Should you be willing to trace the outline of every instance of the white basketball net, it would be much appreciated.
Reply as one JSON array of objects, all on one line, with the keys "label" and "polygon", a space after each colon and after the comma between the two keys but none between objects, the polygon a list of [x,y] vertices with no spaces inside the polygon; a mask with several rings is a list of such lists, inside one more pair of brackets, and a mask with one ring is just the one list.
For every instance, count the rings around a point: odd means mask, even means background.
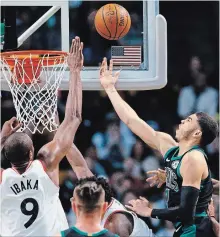
[{"label": "white basketball net", "polygon": [[[67,61],[66,57],[55,59],[52,66],[49,62],[49,54],[43,56],[39,61],[36,67],[33,67],[32,62],[32,57],[31,52],[26,58],[22,59],[18,59],[15,54],[13,58],[14,62],[14,68],[11,70],[7,62],[4,58],[1,58],[1,65],[2,73],[4,77],[7,81],[11,91],[13,97],[13,101],[16,111],[17,115],[17,119],[23,124],[21,131],[28,129],[31,133],[35,133],[37,131],[42,134],[46,128],[50,132],[57,130],[58,124],[56,123],[57,105],[57,99],[58,89],[67,67]],[[31,76],[26,73],[24,69],[24,65],[27,65],[27,59],[30,67]],[[27,81],[30,78],[30,84],[25,83],[25,77]],[[20,81],[18,84],[18,79],[20,76]]]}]

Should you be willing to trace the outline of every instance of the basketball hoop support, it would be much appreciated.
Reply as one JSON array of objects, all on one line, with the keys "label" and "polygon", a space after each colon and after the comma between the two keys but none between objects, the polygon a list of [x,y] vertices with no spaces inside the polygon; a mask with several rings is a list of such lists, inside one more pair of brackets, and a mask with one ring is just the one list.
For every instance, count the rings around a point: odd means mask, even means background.
[{"label": "basketball hoop support", "polygon": [[69,52],[69,4],[68,0],[56,1],[49,0],[45,1],[39,0],[41,1],[30,1],[10,0],[2,0],[1,2],[1,6],[53,6],[40,18],[30,27],[18,38],[18,46],[19,48],[28,37],[29,37],[42,25],[52,16],[60,9],[61,9],[61,34],[62,47],[62,51]]}]

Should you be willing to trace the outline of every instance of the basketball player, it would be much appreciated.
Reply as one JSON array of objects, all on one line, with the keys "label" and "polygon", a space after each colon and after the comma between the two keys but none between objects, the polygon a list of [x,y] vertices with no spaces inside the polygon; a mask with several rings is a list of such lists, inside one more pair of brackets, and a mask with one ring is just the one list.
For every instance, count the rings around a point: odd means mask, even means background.
[{"label": "basketball player", "polygon": [[52,141],[43,146],[37,154],[37,160],[33,161],[34,153],[34,149],[32,141],[27,134],[20,132],[14,133],[19,125],[15,125],[10,132],[9,124],[13,126],[13,123],[5,123],[1,133],[1,143],[4,147],[4,155],[10,161],[12,168],[1,170],[0,184],[1,198],[0,202],[1,210],[1,236],[53,236],[61,230],[68,228],[67,221],[59,199],[59,176],[58,171],[59,163],[71,147],[75,134],[81,121],[82,94],[82,90],[80,78],[80,73],[83,63],[83,58],[82,51],[83,45],[78,37],[73,40],[68,60],[70,71],[69,94],[68,95],[64,120],[58,129]]},{"label": "basketball player", "polygon": [[71,149],[67,155],[67,158],[70,164],[78,179],[84,179],[84,181],[88,181],[97,182],[102,185],[105,192],[105,200],[108,204],[108,207],[103,216],[101,222],[101,226],[109,230],[113,233],[118,235],[122,237],[134,236],[138,236],[143,237],[143,236],[152,237],[154,236],[151,229],[149,229],[147,225],[139,218],[137,216],[134,212],[127,210],[120,202],[113,198],[113,193],[109,184],[104,178],[96,178],[89,169],[86,162],[77,147],[73,144]]},{"label": "basketball player", "polygon": [[194,114],[181,121],[176,132],[176,137],[178,143],[169,135],[161,132],[157,132],[142,120],[138,116],[135,112],[120,96],[115,88],[115,84],[119,76],[119,72],[112,76],[113,64],[110,60],[110,66],[108,71],[107,61],[104,57],[100,71],[100,81],[121,120],[137,135],[151,147],[158,150],[164,157],[165,166],[167,176],[166,181],[168,204],[168,208],[159,210],[148,207],[148,201],[144,199],[140,199],[136,201],[131,201],[129,208],[141,215],[156,218],[172,221],[176,228],[174,236],[197,236],[214,236],[211,222],[207,214],[208,204],[211,199],[213,189],[210,172],[207,163],[207,156],[201,147],[210,143],[214,140],[218,133],[218,124],[213,118],[202,112]]},{"label": "basketball player", "polygon": [[[149,182],[151,182],[150,186],[152,187],[156,184],[159,189],[166,181],[166,173],[164,170],[160,169],[156,170],[155,170],[147,172],[148,174],[152,174],[154,175],[146,180]],[[217,221],[215,217],[215,210],[213,200],[212,198],[210,204],[209,202],[208,210],[208,214],[210,218],[212,223],[212,227],[216,237],[218,237],[220,232],[219,233],[220,225]],[[214,179],[212,179],[213,189],[213,194],[218,195],[219,195],[219,181]]]},{"label": "basketball player", "polygon": [[73,197],[71,199],[72,208],[76,216],[76,225],[68,229],[63,231],[57,236],[68,237],[94,236],[105,237],[120,237],[112,233],[106,229],[101,226],[101,219],[108,206],[107,202],[105,202],[105,192],[101,185],[97,182],[93,181],[87,181],[83,179],[78,181],[78,183],[75,188],[73,193]]}]

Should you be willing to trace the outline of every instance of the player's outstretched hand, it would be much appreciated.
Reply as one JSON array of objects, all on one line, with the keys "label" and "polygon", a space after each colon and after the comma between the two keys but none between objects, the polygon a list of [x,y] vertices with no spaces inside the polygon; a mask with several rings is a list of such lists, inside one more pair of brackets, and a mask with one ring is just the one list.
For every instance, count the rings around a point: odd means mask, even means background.
[{"label": "player's outstretched hand", "polygon": [[108,68],[107,60],[108,59],[104,58],[101,65],[100,72],[100,79],[101,85],[102,85],[104,89],[114,88],[116,82],[117,82],[120,72],[120,71],[115,72],[114,76],[113,73],[113,60],[110,60],[109,69]]},{"label": "player's outstretched hand", "polygon": [[166,174],[165,170],[159,169],[158,170],[148,171],[147,174],[149,175],[153,175],[153,176],[146,179],[146,181],[150,183],[150,187],[152,187],[156,185],[157,185],[157,188],[160,188],[166,181]]},{"label": "player's outstretched hand", "polygon": [[72,40],[72,44],[71,47],[70,52],[67,58],[67,62],[70,69],[70,71],[80,71],[82,69],[84,60],[83,51],[83,43],[81,42],[79,37],[74,37],[76,38]]},{"label": "player's outstretched hand", "polygon": [[14,133],[19,129],[21,128],[22,124],[18,121],[16,117],[12,117],[11,119],[5,122],[2,128],[1,133],[1,138],[6,138],[13,134]]},{"label": "player's outstretched hand", "polygon": [[150,217],[152,212],[152,208],[149,207],[149,201],[143,197],[139,197],[139,199],[135,200],[128,201],[130,205],[125,205],[126,207],[127,208],[141,216],[146,217]]}]

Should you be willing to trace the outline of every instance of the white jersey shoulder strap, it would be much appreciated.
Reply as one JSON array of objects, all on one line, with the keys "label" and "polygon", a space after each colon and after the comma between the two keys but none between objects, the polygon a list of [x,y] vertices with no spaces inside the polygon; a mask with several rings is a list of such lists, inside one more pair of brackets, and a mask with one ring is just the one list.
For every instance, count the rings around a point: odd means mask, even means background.
[{"label": "white jersey shoulder strap", "polygon": [[105,224],[108,219],[113,214],[119,212],[123,212],[133,215],[131,216],[136,216],[136,214],[127,210],[124,206],[123,204],[122,204],[117,200],[113,198],[112,199],[112,200],[107,209],[101,223],[103,226],[103,228]]}]

